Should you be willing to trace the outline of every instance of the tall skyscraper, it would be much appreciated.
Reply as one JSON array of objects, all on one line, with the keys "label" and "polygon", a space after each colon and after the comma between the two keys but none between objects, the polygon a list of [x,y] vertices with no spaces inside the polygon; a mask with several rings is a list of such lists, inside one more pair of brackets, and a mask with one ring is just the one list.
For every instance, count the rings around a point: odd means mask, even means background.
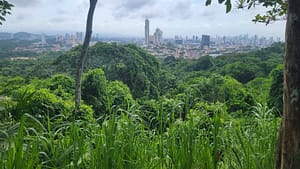
[{"label": "tall skyscraper", "polygon": [[145,45],[148,46],[149,46],[149,22],[148,17],[145,21]]},{"label": "tall skyscraper", "polygon": [[83,42],[83,32],[76,32],[76,39],[77,43],[82,44]]},{"label": "tall skyscraper", "polygon": [[161,43],[162,37],[163,32],[158,28],[157,28],[154,34],[155,40],[154,39],[154,44],[159,45]]},{"label": "tall skyscraper", "polygon": [[202,48],[206,48],[204,47],[209,48],[210,46],[210,36],[208,35],[202,35],[201,46]]}]

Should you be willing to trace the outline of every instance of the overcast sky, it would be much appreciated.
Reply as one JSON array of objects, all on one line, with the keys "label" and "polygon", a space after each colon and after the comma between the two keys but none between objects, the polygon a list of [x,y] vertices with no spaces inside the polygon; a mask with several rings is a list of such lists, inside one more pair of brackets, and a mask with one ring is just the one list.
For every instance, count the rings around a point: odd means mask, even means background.
[{"label": "overcast sky", "polygon": [[[152,34],[158,26],[163,32],[163,37],[173,37],[177,35],[187,36],[207,34],[212,36],[217,35],[235,35],[244,34],[264,36],[284,37],[285,22],[281,21],[267,25],[258,23],[256,24],[251,21],[257,13],[262,13],[265,9],[257,7],[251,10],[239,10],[235,9],[230,13],[226,15],[224,5],[217,4],[217,0],[213,0],[212,6],[205,6],[205,0],[98,0],[98,5],[95,12],[94,23],[94,33],[99,33],[99,35],[119,35],[131,37],[144,37],[144,24],[145,18],[149,18],[150,22],[150,33]],[[7,21],[0,27],[0,32],[14,32],[25,31],[35,33],[43,33],[52,34],[70,32],[84,32],[85,28],[86,17],[89,5],[89,0],[7,0],[15,5],[11,15],[7,17]]]}]

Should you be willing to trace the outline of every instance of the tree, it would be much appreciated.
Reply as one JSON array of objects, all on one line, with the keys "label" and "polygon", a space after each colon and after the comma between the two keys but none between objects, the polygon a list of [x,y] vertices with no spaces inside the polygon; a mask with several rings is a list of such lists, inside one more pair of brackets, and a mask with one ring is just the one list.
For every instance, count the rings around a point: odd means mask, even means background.
[{"label": "tree", "polygon": [[121,109],[126,110],[130,108],[131,106],[135,104],[135,101],[132,96],[129,88],[127,85],[120,81],[112,81],[114,82],[110,82],[107,87],[108,98],[110,101],[111,106],[115,108],[115,110]]},{"label": "tree", "polygon": [[[300,40],[300,1],[298,0],[239,0],[239,7],[246,7],[250,8],[256,5],[261,5],[269,9],[266,14],[262,16],[258,14],[253,21],[264,22],[268,24],[272,21],[278,20],[278,16],[283,18],[287,13],[286,18],[287,18],[285,34],[285,42],[284,75],[284,86],[283,109],[282,121],[277,148],[275,166],[276,169],[300,169],[300,97],[300,52],[299,48]],[[231,4],[231,0],[226,0],[225,5],[226,5],[226,12],[230,11],[232,6]],[[207,0],[206,3],[208,6],[211,2],[211,0]],[[225,0],[219,0],[219,3],[223,3]]]},{"label": "tree", "polygon": [[4,24],[1,22],[5,21],[5,17],[7,14],[11,14],[11,12],[10,12],[12,7],[14,6],[5,0],[0,0],[0,25]]},{"label": "tree", "polygon": [[236,63],[229,64],[225,66],[225,71],[226,75],[230,75],[231,76],[240,82],[244,84],[254,79],[256,75],[255,67],[251,66],[253,65],[249,66],[248,64],[239,62],[234,62]]},{"label": "tree", "polygon": [[284,73],[284,97],[283,112],[281,133],[281,137],[280,152],[281,156],[280,161],[281,165],[281,169],[293,169],[300,168],[300,108],[300,56],[299,44],[300,44],[300,0],[288,0],[286,31],[285,57],[284,62],[285,66]]},{"label": "tree", "polygon": [[279,113],[282,114],[283,108],[283,71],[283,64],[279,64],[275,69],[274,68],[270,74],[270,75],[272,79],[272,83],[270,87],[268,100],[267,103],[270,108],[275,107],[277,110],[278,108]]},{"label": "tree", "polygon": [[89,44],[91,38],[92,32],[93,16],[94,12],[97,2],[97,0],[90,0],[90,5],[88,13],[86,28],[85,38],[83,44],[77,66],[76,82],[75,97],[75,112],[76,112],[80,111],[81,97],[81,82],[83,70],[84,63],[86,59],[87,55],[87,52]]},{"label": "tree", "polygon": [[102,69],[92,69],[94,70],[90,70],[83,76],[82,87],[83,94],[82,95],[83,100],[89,105],[92,105],[95,112],[94,116],[98,118],[101,115],[105,114],[107,111],[107,84],[107,80],[104,73]]}]

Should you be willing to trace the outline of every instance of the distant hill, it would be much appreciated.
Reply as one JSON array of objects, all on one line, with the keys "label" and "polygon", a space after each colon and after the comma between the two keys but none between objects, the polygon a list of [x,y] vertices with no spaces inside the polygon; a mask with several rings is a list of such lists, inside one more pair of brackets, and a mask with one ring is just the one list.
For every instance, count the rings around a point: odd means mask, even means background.
[{"label": "distant hill", "polygon": [[13,34],[12,33],[4,32],[0,32],[0,40],[11,39]]},{"label": "distant hill", "polygon": [[14,34],[13,35],[13,39],[29,40],[36,40],[41,38],[41,35],[29,33],[27,32],[19,32]]}]

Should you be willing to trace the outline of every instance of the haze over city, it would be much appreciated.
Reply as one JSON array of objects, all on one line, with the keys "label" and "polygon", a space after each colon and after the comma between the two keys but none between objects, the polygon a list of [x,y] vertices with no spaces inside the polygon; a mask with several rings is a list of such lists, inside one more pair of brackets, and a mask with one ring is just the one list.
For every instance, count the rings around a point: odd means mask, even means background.
[{"label": "haze over city", "polygon": [[[257,7],[250,10],[239,10],[235,9],[230,13],[226,15],[224,5],[219,5],[215,0],[211,6],[206,7],[204,0],[106,0],[100,0],[95,12],[94,25],[94,32],[104,36],[144,37],[144,22],[145,18],[151,19],[150,30],[152,34],[158,26],[164,33],[164,38],[173,37],[176,35],[189,36],[205,34],[214,35],[233,35],[244,34],[264,36],[269,37],[271,36],[284,38],[285,21],[280,21],[267,25],[258,23],[256,24],[251,21],[257,13],[262,13],[265,9]],[[78,0],[74,1],[70,0],[29,0],[10,0],[15,6],[12,11],[12,15],[8,16],[7,20],[1,28],[1,32],[18,32],[22,31],[53,34],[65,32],[69,32],[84,31],[86,18],[89,2],[85,0]]]}]

